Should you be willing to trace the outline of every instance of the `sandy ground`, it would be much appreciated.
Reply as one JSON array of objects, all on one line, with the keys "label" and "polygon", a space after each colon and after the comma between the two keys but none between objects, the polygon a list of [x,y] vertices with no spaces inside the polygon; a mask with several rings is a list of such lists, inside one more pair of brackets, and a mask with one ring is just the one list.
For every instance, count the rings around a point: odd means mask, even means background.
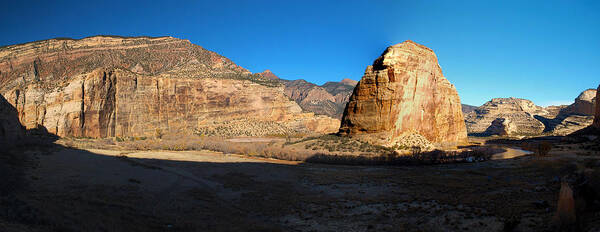
[{"label": "sandy ground", "polygon": [[[33,231],[279,231],[503,231],[507,226],[522,231],[548,230],[555,207],[559,185],[560,168],[571,160],[524,157],[478,163],[409,167],[321,165],[266,159],[257,159],[208,151],[145,151],[81,150],[59,147],[48,150],[31,149],[25,152],[35,160],[35,165],[27,169],[26,176],[30,183],[18,198],[34,210],[34,224],[40,225],[26,228]],[[4,225],[15,231],[27,231],[15,223]]]},{"label": "sandy ground", "polygon": [[492,155],[491,159],[493,160],[497,160],[510,159],[526,155],[531,154],[534,152],[527,151],[520,149],[512,147],[504,147],[502,148],[506,151]]}]

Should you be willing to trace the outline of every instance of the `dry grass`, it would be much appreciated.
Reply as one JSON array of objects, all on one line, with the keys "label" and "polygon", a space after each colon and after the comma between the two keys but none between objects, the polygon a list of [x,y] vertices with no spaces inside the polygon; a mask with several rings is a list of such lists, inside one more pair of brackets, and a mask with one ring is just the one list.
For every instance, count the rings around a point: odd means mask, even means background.
[{"label": "dry grass", "polygon": [[340,155],[318,154],[307,159],[306,162],[318,163],[356,165],[425,165],[449,163],[470,162],[477,162],[489,160],[492,155],[499,152],[496,148],[474,148],[469,150],[459,151],[448,151],[438,150],[423,152],[415,149],[410,155],[400,155],[396,152],[386,153],[379,155],[362,155],[358,156],[348,155]]},{"label": "dry grass", "polygon": [[543,141],[539,142],[525,142],[521,143],[520,147],[524,150],[531,151],[537,156],[547,156],[552,149],[553,147],[552,143],[546,141]]},{"label": "dry grass", "polygon": [[471,147],[457,151],[444,151],[440,150],[428,151],[422,151],[416,148],[411,150],[409,154],[402,154],[390,148],[374,145],[344,137],[333,135],[327,135],[312,137],[307,137],[294,141],[280,142],[276,140],[269,142],[233,142],[222,137],[192,136],[169,136],[163,135],[162,139],[154,138],[133,138],[99,139],[71,139],[60,141],[65,145],[70,147],[104,149],[129,150],[168,150],[173,151],[206,150],[222,152],[226,154],[239,154],[254,157],[271,158],[276,159],[317,163],[355,165],[420,165],[465,162],[475,162],[488,160],[494,154],[504,150],[485,147]]}]

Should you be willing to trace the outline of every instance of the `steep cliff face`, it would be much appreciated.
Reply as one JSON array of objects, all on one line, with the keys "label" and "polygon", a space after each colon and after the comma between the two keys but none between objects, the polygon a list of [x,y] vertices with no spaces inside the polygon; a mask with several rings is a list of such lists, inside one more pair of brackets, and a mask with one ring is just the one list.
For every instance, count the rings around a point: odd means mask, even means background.
[{"label": "steep cliff face", "polygon": [[303,110],[316,113],[316,114],[325,115],[338,119],[342,118],[343,111],[356,84],[356,81],[345,79],[340,82],[328,82],[321,86],[299,79],[301,80],[287,81],[283,80],[286,95],[297,102],[301,106]]},{"label": "steep cliff face", "polygon": [[593,124],[595,127],[600,128],[600,86],[599,84],[596,94],[596,103],[595,116]]},{"label": "steep cliff face", "polygon": [[[317,117],[309,113],[302,113],[300,107],[284,95],[282,85],[274,85],[267,79],[254,75],[225,58],[186,41],[168,37],[150,38],[93,37],[80,40],[52,40],[0,48],[0,91],[17,110],[19,119],[26,128],[45,127],[50,133],[62,136],[106,137],[119,136],[154,136],[157,132],[185,134],[203,132],[236,120],[240,121],[237,130],[241,136],[246,131],[262,131],[259,135],[276,134],[266,122],[272,122],[285,129],[286,133],[311,131],[328,132],[335,131],[339,124],[326,117]],[[320,126],[314,126],[315,123],[324,123]]]},{"label": "steep cliff face", "polygon": [[594,115],[595,110],[597,90],[595,89],[589,89],[584,91],[575,99],[574,103],[563,109],[560,112],[561,115],[582,115],[587,116]]},{"label": "steep cliff face", "polygon": [[436,56],[432,50],[422,45],[417,44],[411,41],[407,41],[388,48],[372,65],[367,67],[364,75],[354,90],[345,110],[340,129],[341,134],[355,136],[381,145],[392,146],[402,143],[401,139],[413,134],[421,135],[431,142],[437,145],[455,145],[462,142],[466,142],[467,136],[459,97],[455,88],[443,75]]}]

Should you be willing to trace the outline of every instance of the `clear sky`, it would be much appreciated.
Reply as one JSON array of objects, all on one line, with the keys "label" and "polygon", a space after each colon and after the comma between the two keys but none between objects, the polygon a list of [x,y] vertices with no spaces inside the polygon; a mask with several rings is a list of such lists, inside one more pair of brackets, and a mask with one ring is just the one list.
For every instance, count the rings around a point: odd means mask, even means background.
[{"label": "clear sky", "polygon": [[303,79],[320,84],[345,78],[360,79],[366,67],[389,46],[409,39],[432,48],[437,54],[445,76],[456,86],[463,103],[479,105],[495,97],[519,97],[529,99],[540,105],[571,102],[583,90],[597,87],[600,82],[600,1],[493,1],[489,0],[467,1],[385,1],[381,0],[363,1],[304,1],[284,0],[264,1],[260,0],[176,1],[24,1],[5,1],[0,9],[0,46],[58,37],[80,38],[100,34],[110,34],[128,36],[171,36],[188,40],[227,57],[254,73],[269,69],[284,79]]}]

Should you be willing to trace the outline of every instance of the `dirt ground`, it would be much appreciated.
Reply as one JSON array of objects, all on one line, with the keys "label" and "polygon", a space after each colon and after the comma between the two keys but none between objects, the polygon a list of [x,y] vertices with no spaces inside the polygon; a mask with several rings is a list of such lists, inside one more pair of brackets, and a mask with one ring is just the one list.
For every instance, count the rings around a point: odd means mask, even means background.
[{"label": "dirt ground", "polygon": [[[582,163],[597,163],[588,167],[600,169],[599,156],[581,156],[562,149],[547,158],[528,156],[486,162],[405,167],[328,165],[245,157],[208,151],[121,151],[97,149],[82,150],[55,145],[48,147],[23,148],[12,152],[28,159],[21,175],[25,184],[1,199],[0,225],[1,231],[553,231],[552,218],[556,209],[561,176]],[[585,220],[583,231],[600,230],[596,215]]]}]

